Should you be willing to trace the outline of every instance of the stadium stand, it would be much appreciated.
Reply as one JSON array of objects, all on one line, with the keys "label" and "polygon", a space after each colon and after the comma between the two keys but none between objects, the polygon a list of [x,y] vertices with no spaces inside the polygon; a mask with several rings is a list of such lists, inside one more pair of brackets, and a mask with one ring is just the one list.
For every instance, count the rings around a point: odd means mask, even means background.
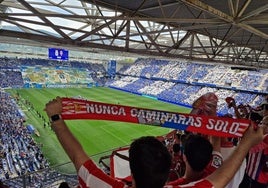
[{"label": "stadium stand", "polygon": [[3,167],[0,172],[1,176],[1,180],[11,178],[22,175],[29,171],[30,172],[45,168],[49,165],[44,156],[40,153],[40,149],[33,139],[29,133],[27,129],[23,124],[24,118],[19,111],[16,103],[6,92],[1,92],[1,128],[1,152],[2,156],[1,160],[1,164]]},{"label": "stadium stand", "polygon": [[[234,69],[224,65],[218,65],[194,63],[183,61],[175,61],[138,58],[134,64],[122,67],[117,73],[115,79],[110,79],[107,75],[105,68],[102,64],[98,64],[72,61],[66,61],[62,62],[28,58],[29,59],[14,59],[13,58],[0,58],[0,70],[1,88],[44,87],[78,87],[107,86],[135,94],[151,96],[160,100],[189,107],[196,98],[208,92],[214,92],[219,97],[218,114],[223,115],[229,113],[234,113],[232,109],[228,109],[224,100],[227,97],[233,97],[237,102],[237,104],[249,104],[252,106],[258,106],[263,100],[263,96],[267,93],[268,79],[268,70],[263,70],[255,71]],[[60,173],[56,170],[50,168],[49,164],[41,152],[39,145],[35,143],[31,136],[31,131],[25,126],[23,126],[23,115],[17,105],[15,100],[10,97],[6,92],[0,92],[1,100],[1,137],[0,150],[1,158],[0,180],[4,182],[11,187],[24,187],[25,183],[31,187],[58,187],[61,182],[65,181],[74,186],[78,183],[76,175],[68,175]]]},{"label": "stadium stand", "polygon": [[215,65],[209,64],[193,63],[182,61],[167,61],[152,59],[146,59],[138,58],[136,62],[128,67],[118,71],[119,78],[108,83],[110,87],[121,89],[125,91],[143,95],[147,95],[152,96],[160,100],[166,101],[190,107],[191,101],[207,92],[214,92],[220,97],[218,113],[222,115],[228,113],[228,110],[224,101],[227,96],[231,96],[235,97],[238,103],[249,104],[253,106],[257,105],[256,98],[258,96],[262,96],[267,93],[267,71],[263,70],[258,71],[254,70],[247,70],[233,69],[232,67],[224,65]]},{"label": "stadium stand", "polygon": [[53,169],[49,168],[49,164],[45,157],[41,151],[41,146],[34,141],[31,135],[31,131],[24,125],[24,120],[25,118],[21,112],[20,112],[16,102],[8,93],[2,91],[0,92],[1,102],[1,110],[1,116],[0,120],[1,124],[0,128],[1,132],[0,139],[0,155],[1,153],[0,162],[0,181],[6,183],[4,184],[10,187],[25,187],[26,183],[28,187],[57,187],[63,181],[67,181],[71,185],[77,185],[77,176],[73,175],[61,174]]}]

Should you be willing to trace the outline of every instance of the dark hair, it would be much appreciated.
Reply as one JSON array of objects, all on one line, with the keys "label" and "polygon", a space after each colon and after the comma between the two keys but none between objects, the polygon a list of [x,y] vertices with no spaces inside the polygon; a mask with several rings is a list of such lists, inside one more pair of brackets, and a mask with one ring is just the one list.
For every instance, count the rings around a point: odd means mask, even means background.
[{"label": "dark hair", "polygon": [[61,182],[61,185],[60,183],[59,188],[70,188],[70,187],[67,182]]},{"label": "dark hair", "polygon": [[211,143],[208,140],[208,139],[200,135],[195,135],[191,134],[187,136],[187,137],[184,144],[184,153],[186,157],[189,164],[194,171],[198,171],[199,172],[203,171],[210,161],[211,160],[213,148]]},{"label": "dark hair", "polygon": [[178,139],[180,139],[181,135],[181,133],[176,133],[177,140]]},{"label": "dark hair", "polygon": [[158,140],[152,136],[146,136],[138,139],[133,142],[132,143],[129,150],[129,157],[130,169],[132,173],[134,180],[135,180],[136,188],[162,188],[167,181],[171,165],[171,156],[169,152],[165,146]]},{"label": "dark hair", "polygon": [[251,114],[250,112],[250,116],[249,119],[257,123],[259,123],[263,118],[263,116],[256,112],[252,112]]},{"label": "dark hair", "polygon": [[174,143],[172,147],[173,151],[173,152],[177,153],[178,152],[181,150],[180,144],[175,143],[175,145]]}]

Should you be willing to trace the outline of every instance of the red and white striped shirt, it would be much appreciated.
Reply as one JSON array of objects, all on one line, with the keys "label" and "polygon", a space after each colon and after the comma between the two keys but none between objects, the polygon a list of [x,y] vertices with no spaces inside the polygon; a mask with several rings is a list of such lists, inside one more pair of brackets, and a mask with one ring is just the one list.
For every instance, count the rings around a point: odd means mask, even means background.
[{"label": "red and white striped shirt", "polygon": [[246,170],[247,175],[256,181],[263,184],[267,184],[268,182],[268,143],[268,135],[266,135],[266,136],[262,143],[259,144],[250,150],[248,157],[247,165]]},{"label": "red and white striped shirt", "polygon": [[[99,168],[96,165],[92,160],[87,160],[80,168],[78,172],[79,185],[78,188],[131,188],[123,182],[114,178],[113,178],[105,173]],[[202,180],[195,182],[190,183],[186,185],[182,185],[175,186],[169,185],[163,187],[165,188],[213,188],[213,186],[208,180],[202,179]]]}]

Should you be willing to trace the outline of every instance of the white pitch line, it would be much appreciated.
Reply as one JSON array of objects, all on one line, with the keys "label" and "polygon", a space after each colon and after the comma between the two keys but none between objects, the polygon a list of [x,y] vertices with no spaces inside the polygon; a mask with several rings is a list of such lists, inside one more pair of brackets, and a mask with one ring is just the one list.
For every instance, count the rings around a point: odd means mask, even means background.
[{"label": "white pitch line", "polygon": [[121,141],[126,144],[129,144],[127,142],[116,135],[112,133],[106,129],[105,130],[104,126],[100,126],[101,130],[102,129],[107,133],[111,135],[117,139]]}]

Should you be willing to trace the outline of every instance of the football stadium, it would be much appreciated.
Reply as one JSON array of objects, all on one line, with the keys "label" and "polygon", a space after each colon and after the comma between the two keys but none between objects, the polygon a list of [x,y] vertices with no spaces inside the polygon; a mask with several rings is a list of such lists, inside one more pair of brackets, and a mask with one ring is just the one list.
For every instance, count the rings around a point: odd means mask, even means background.
[{"label": "football stadium", "polygon": [[[131,143],[142,136],[152,136],[163,142],[173,156],[176,139],[179,134],[180,141],[187,132],[195,132],[209,136],[217,136],[227,138],[235,144],[239,141],[248,125],[249,120],[260,124],[268,114],[268,25],[267,21],[268,1],[246,0],[229,1],[183,0],[138,1],[82,0],[75,1],[69,0],[0,0],[0,62],[1,110],[0,141],[0,187],[21,188],[54,188],[63,187],[63,183],[69,184],[65,187],[77,187],[81,184],[74,165],[59,141],[46,112],[46,105],[58,96],[62,98],[63,112],[60,117],[65,120],[67,126],[82,146],[85,152],[106,175],[132,185],[128,161],[128,150]],[[265,170],[254,170],[257,166],[252,169],[255,173],[254,178],[246,167],[235,185],[228,184],[228,188],[248,188],[239,185],[245,175],[261,187],[268,187],[268,176]],[[215,118],[201,113],[190,115],[195,107],[204,104],[202,96],[212,93],[217,97]],[[176,161],[175,167],[170,169],[169,181],[182,177],[185,171],[184,161]],[[268,147],[264,143],[261,147],[260,165],[267,165]],[[183,145],[180,146],[181,157]]]}]

